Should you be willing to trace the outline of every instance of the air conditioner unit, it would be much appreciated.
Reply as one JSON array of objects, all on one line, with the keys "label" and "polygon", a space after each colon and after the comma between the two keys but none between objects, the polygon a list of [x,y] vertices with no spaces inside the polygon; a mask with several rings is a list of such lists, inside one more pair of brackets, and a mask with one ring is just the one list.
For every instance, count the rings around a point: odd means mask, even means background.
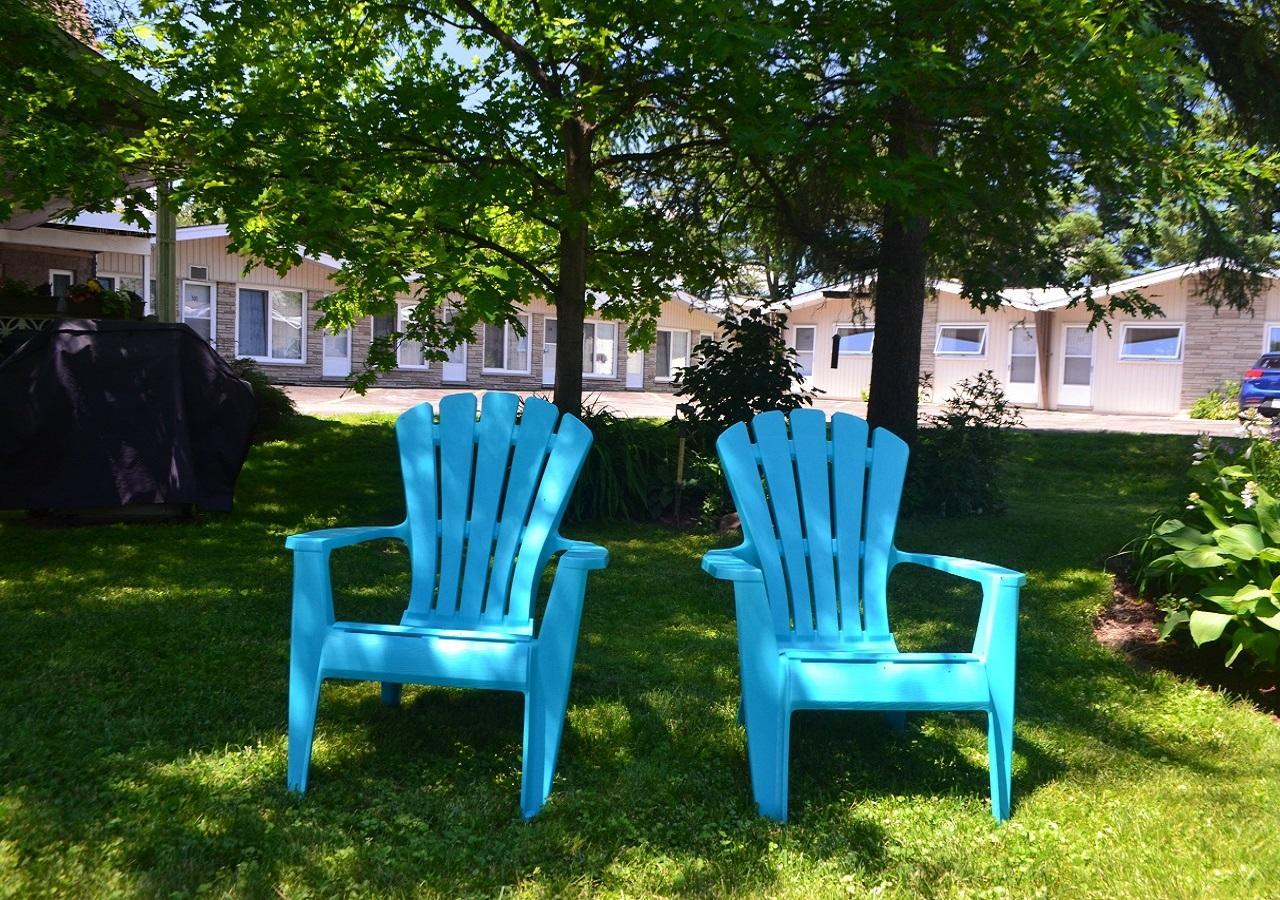
[{"label": "air conditioner unit", "polygon": [[189,278],[193,280],[207,280],[208,276],[208,267],[194,266],[189,267]]}]

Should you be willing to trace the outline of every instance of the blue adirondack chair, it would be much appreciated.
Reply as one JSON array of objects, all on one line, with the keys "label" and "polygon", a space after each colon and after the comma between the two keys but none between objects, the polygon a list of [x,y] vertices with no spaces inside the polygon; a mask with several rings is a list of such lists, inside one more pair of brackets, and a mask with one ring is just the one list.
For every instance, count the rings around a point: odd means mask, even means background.
[{"label": "blue adirondack chair", "polygon": [[[557,532],[593,436],[581,421],[534,397],[526,401],[517,421],[518,397],[508,393],[486,393],[478,422],[474,394],[452,394],[441,400],[438,423],[429,402],[401,414],[396,426],[408,515],[400,525],[328,529],[289,536],[285,545],[295,553],[290,677],[288,787],[301,793],[306,788],[320,685],[326,677],[381,681],[384,703],[398,704],[402,683],[517,691],[525,695],[521,810],[526,819],[538,813],[550,792],[564,720],[588,571],[605,568],[609,556],[603,547],[562,538]],[[408,606],[398,626],[335,620],[329,569],[330,551],[361,542],[389,538],[405,541],[411,554],[412,580]],[[533,615],[539,581],[552,555],[560,553],[546,610],[535,635]]]},{"label": "blue adirondack chair", "polygon": [[[799,709],[880,710],[899,728],[906,710],[978,710],[987,712],[992,813],[999,822],[1009,816],[1017,609],[1023,574],[1005,568],[950,557],[897,551],[894,534],[908,456],[908,446],[891,432],[877,428],[869,447],[867,422],[847,414],[834,414],[829,427],[821,410],[797,410],[789,417],[771,411],[728,428],[716,445],[744,533],[741,546],[706,553],[702,566],[711,576],[734,583],[743,701],[750,774],[755,798],[762,815],[783,821],[787,818],[789,737],[792,712]],[[886,590],[890,569],[901,563],[920,565],[978,582],[984,593],[972,653],[899,653],[887,621]]]}]

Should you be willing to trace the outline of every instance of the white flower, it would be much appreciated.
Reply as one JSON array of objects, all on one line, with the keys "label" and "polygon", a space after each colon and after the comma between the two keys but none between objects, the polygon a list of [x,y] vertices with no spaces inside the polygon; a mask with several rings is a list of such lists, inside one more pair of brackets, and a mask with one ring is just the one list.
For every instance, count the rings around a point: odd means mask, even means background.
[{"label": "white flower", "polygon": [[1251,508],[1256,504],[1258,487],[1256,482],[1249,480],[1246,484],[1241,494],[1241,501],[1245,509]]}]

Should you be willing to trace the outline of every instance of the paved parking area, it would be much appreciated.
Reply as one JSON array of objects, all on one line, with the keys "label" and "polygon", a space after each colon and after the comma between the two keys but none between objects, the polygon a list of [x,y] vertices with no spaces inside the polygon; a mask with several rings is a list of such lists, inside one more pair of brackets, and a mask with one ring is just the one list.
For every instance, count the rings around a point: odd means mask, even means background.
[{"label": "paved parking area", "polygon": [[[1047,430],[1085,431],[1192,435],[1205,432],[1221,437],[1235,434],[1236,423],[1191,419],[1184,416],[1167,416],[1110,414],[1024,409],[1023,418],[1028,428]],[[302,412],[314,415],[332,415],[362,413],[397,413],[424,401],[436,402],[452,390],[400,388],[372,388],[364,396],[336,387],[288,386],[286,390]],[[606,407],[619,416],[669,418],[675,412],[675,397],[664,393],[613,391],[588,394],[590,402]],[[866,403],[821,398],[816,405],[829,412],[843,411],[865,416]],[[937,405],[927,404],[920,409],[922,417],[936,411]],[[549,397],[550,390],[539,394]]]}]

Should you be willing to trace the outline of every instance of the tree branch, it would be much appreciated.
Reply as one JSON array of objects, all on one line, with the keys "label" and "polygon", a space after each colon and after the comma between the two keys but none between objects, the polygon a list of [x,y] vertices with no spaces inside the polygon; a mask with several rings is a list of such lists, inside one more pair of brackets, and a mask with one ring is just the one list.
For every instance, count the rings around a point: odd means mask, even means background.
[{"label": "tree branch", "polygon": [[453,0],[454,4],[462,10],[477,24],[481,31],[493,38],[516,59],[542,91],[549,96],[559,99],[563,96],[560,88],[547,73],[533,53],[513,36],[499,26],[468,0]]}]

